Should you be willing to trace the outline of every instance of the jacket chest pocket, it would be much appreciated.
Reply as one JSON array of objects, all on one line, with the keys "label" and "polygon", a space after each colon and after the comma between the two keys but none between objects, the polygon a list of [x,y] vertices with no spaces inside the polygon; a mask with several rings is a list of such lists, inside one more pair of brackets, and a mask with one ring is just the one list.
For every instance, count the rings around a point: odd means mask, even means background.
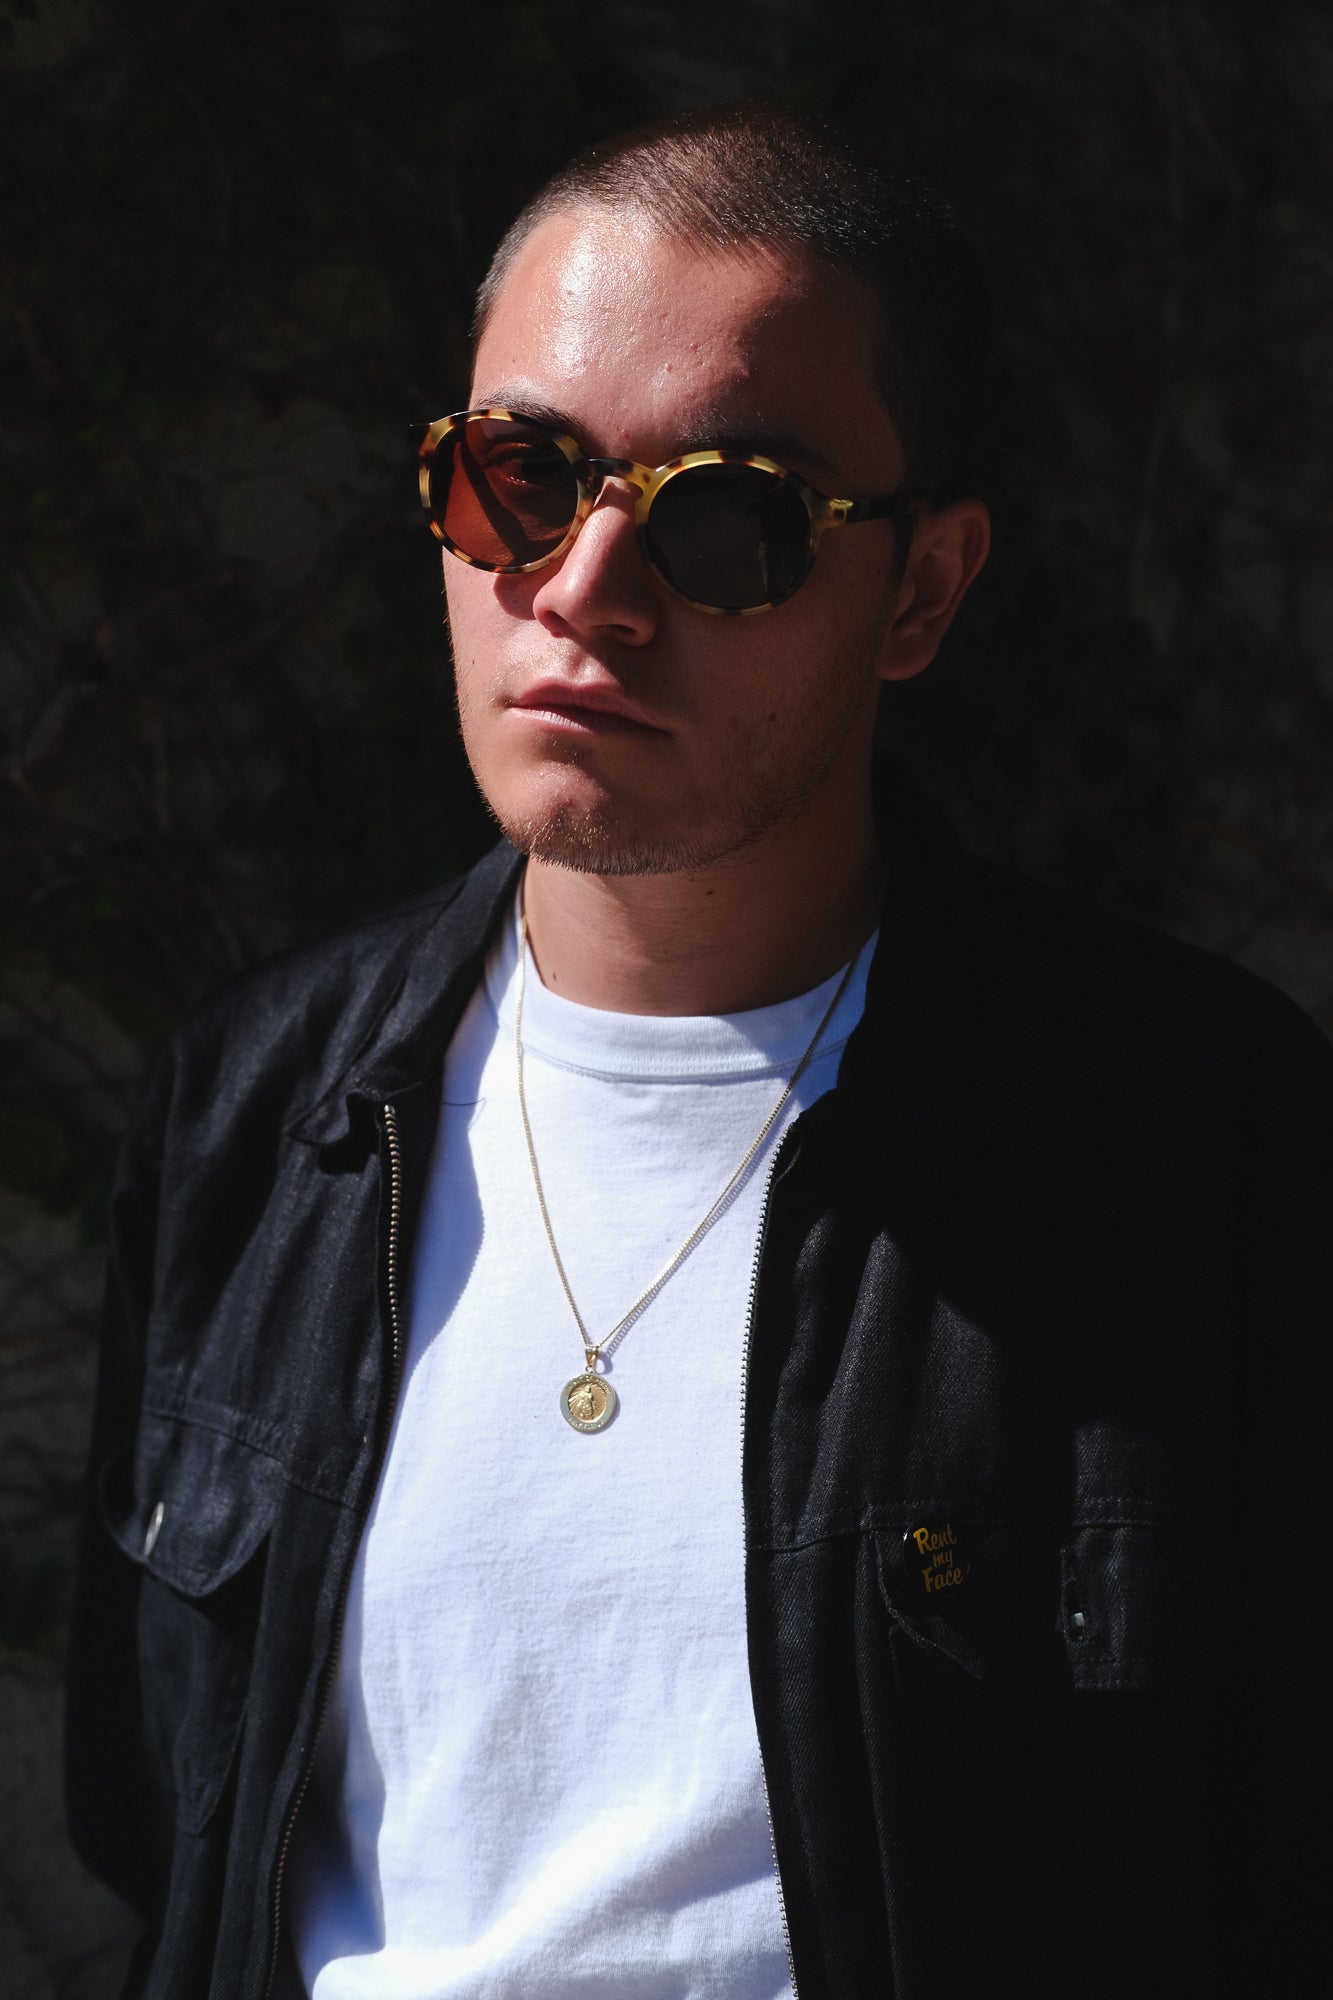
[{"label": "jacket chest pocket", "polygon": [[930,1659],[979,1686],[1015,1692],[1040,1689],[1152,1691],[1179,1687],[1187,1673],[1189,1538],[1165,1524],[1114,1520],[1081,1523],[1061,1531],[1045,1525],[969,1519],[926,1509],[915,1527],[875,1535],[879,1589],[899,1651],[908,1647],[921,1667]]},{"label": "jacket chest pocket", "polygon": [[265,1542],[276,1510],[282,1475],[277,1461],[233,1437],[176,1416],[144,1416],[133,1450],[118,1454],[103,1468],[98,1486],[103,1516],[112,1537],[140,1575],[135,1610],[142,1741],[149,1769],[160,1788],[174,1798],[177,1823],[186,1831],[201,1832],[217,1808],[233,1763],[246,1704],[264,1569]]}]

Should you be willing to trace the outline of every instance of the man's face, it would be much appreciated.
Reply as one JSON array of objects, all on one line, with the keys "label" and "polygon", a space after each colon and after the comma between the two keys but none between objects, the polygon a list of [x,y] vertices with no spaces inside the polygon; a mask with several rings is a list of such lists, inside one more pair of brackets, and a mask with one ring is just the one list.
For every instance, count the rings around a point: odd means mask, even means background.
[{"label": "man's face", "polygon": [[[511,841],[543,861],[610,874],[668,873],[718,862],[813,809],[821,826],[858,823],[867,810],[870,741],[880,673],[888,669],[894,529],[884,520],[829,532],[808,578],[788,602],[754,617],[715,617],[675,599],[648,568],[636,536],[631,488],[611,482],[561,561],[527,575],[495,575],[443,557],[462,729],[476,780]],[[858,283],[798,251],[703,252],[631,218],[583,208],[545,220],[524,243],[501,288],[478,351],[471,401],[549,417],[590,455],[627,457],[654,466],[689,450],[726,444],[763,451],[826,493],[857,499],[893,492],[902,480],[902,448],[874,382],[873,309]]]}]

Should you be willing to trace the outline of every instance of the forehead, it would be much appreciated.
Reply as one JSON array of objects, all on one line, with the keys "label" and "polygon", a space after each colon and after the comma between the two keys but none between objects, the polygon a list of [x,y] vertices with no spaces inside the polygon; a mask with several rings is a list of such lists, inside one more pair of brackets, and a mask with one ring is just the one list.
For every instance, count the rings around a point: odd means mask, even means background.
[{"label": "forehead", "polygon": [[658,462],[687,449],[720,441],[803,447],[809,471],[889,480],[897,476],[898,442],[875,378],[877,315],[859,280],[794,247],[706,248],[662,232],[639,216],[583,207],[545,219],[521,245],[499,289],[477,351],[472,400],[537,403],[565,414],[587,450]]}]

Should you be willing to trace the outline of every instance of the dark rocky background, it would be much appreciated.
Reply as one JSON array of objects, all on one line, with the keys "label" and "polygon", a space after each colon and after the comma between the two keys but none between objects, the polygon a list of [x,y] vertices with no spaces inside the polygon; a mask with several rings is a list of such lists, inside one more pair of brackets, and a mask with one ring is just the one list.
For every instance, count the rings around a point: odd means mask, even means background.
[{"label": "dark rocky background", "polygon": [[525,193],[578,143],[664,107],[751,92],[790,95],[878,133],[959,200],[994,276],[1001,349],[989,487],[998,525],[994,560],[945,659],[895,704],[898,739],[977,844],[1055,881],[1247,962],[1333,1027],[1333,627],[1329,173],[1333,14],[1312,0],[1241,6],[1192,0],[880,0],[460,5],[451,0],[4,0],[0,7],[0,726],[4,730],[0,1198],[0,1995],[42,2000],[113,1992],[124,1921],[62,1849],[56,1772],[63,1628],[92,1363],[103,1201],[114,1144],[154,1051],[191,997],[240,965],[451,872],[489,838],[455,746],[435,557],[414,500],[413,429],[459,402],[468,297],[494,238]]}]

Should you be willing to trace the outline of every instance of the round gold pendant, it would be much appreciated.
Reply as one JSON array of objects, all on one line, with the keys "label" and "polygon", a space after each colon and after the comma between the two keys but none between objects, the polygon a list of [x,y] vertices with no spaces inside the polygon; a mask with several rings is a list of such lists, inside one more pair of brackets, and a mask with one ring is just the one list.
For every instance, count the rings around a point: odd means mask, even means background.
[{"label": "round gold pendant", "polygon": [[578,1431],[588,1433],[603,1430],[614,1418],[618,1405],[616,1391],[605,1378],[590,1370],[571,1379],[560,1392],[560,1408],[565,1420]]}]

